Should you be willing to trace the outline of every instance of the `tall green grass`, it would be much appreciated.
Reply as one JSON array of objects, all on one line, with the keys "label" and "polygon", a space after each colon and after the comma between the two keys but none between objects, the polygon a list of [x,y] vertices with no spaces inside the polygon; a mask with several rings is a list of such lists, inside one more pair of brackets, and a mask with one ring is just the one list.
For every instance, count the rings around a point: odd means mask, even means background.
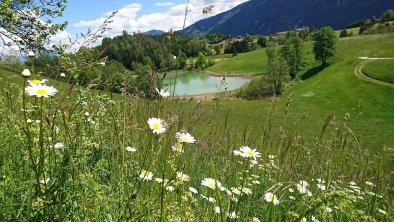
[{"label": "tall green grass", "polygon": [[[119,95],[114,98],[72,85],[61,88],[53,98],[38,98],[23,93],[26,80],[16,75],[11,90],[4,88],[0,100],[0,133],[1,137],[0,162],[0,221],[239,221],[291,221],[312,220],[312,216],[320,221],[390,221],[392,213],[390,194],[391,171],[379,155],[374,155],[360,145],[358,138],[348,125],[349,115],[329,115],[321,126],[314,129],[316,138],[306,138],[302,129],[309,124],[304,114],[295,121],[289,118],[292,107],[290,98],[284,110],[278,109],[278,102],[273,100],[268,107],[266,115],[258,120],[260,134],[252,133],[257,127],[240,126],[230,114],[221,119],[220,114],[224,104],[219,100],[207,106],[202,104],[161,98],[155,102],[125,95]],[[166,130],[161,134],[154,133],[147,123],[149,118],[160,118]],[[176,136],[177,132],[187,132],[196,138],[196,143],[181,143]],[[274,126],[273,119],[277,112],[283,112],[280,126],[293,125],[291,130]],[[246,155],[239,149],[244,145],[256,149]],[[217,182],[209,187],[201,184],[207,177]],[[190,176],[190,180],[179,178],[179,171]]]}]

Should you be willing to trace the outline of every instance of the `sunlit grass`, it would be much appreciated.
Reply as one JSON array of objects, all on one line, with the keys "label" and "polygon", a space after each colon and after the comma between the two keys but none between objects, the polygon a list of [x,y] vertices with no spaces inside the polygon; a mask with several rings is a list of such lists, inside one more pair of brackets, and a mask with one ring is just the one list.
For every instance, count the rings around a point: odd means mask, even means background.
[{"label": "sunlit grass", "polygon": [[[147,100],[127,95],[117,95],[112,98],[105,93],[49,80],[44,85],[57,89],[57,93],[46,92],[47,97],[39,96],[45,91],[24,91],[30,80],[42,78],[34,74],[27,79],[22,77],[19,71],[2,80],[3,87],[0,99],[0,133],[1,137],[0,162],[0,221],[336,221],[390,221],[393,213],[391,194],[392,168],[383,152],[364,146],[363,137],[352,128],[369,125],[367,132],[375,131],[385,139],[384,131],[371,123],[371,117],[387,121],[387,135],[391,132],[389,114],[393,111],[382,112],[381,107],[370,104],[371,99],[353,93],[373,87],[367,83],[361,83],[348,72],[358,61],[345,56],[343,60],[288,90],[280,100],[264,101],[216,101],[205,103],[173,100],[161,97],[157,100]],[[387,107],[394,107],[389,99],[391,91],[385,89],[373,88],[380,97],[373,100],[380,102],[386,100]],[[363,111],[368,113],[361,115],[357,105],[360,98],[367,104]],[[350,51],[350,42],[341,46]],[[337,109],[341,101],[346,101],[346,105]],[[329,97],[335,92],[339,93],[337,98]],[[323,99],[330,98],[332,105]],[[3,71],[5,76],[13,71]]]}]

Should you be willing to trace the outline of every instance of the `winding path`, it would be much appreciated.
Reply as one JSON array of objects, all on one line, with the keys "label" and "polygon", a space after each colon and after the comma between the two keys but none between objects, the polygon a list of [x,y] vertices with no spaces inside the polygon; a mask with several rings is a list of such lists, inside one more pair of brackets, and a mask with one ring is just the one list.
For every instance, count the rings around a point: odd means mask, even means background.
[{"label": "winding path", "polygon": [[359,79],[372,83],[376,84],[390,87],[394,88],[394,84],[372,78],[364,74],[362,70],[365,64],[366,64],[369,62],[377,60],[394,60],[394,58],[373,58],[363,57],[359,57],[359,59],[364,60],[356,66],[355,70],[355,74]]}]

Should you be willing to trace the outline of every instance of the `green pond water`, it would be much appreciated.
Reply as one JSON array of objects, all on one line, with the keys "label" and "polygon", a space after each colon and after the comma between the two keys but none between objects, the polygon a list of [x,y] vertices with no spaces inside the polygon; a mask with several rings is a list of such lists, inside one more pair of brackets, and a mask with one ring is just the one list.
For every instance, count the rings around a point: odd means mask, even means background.
[{"label": "green pond water", "polygon": [[[183,73],[178,73],[176,81],[175,90],[175,96],[198,95],[208,93],[213,93],[229,91],[239,88],[246,84],[251,80],[243,77],[231,77],[227,76],[223,81],[223,77],[217,76],[212,76],[208,74],[204,73],[196,72],[181,72]],[[173,94],[175,79],[175,75],[171,75],[171,76],[164,79],[164,89],[172,94]]]}]

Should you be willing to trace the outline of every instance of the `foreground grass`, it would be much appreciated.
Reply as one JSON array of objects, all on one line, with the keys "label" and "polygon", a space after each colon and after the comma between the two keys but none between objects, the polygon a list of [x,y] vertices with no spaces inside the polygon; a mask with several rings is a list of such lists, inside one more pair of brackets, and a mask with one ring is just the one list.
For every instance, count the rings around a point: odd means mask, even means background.
[{"label": "foreground grass", "polygon": [[394,60],[380,60],[378,61],[373,61],[366,64],[363,68],[363,73],[368,76],[374,79],[380,80],[385,82],[394,83]]},{"label": "foreground grass", "polygon": [[[87,221],[181,221],[300,221],[304,218],[325,221],[389,221],[391,213],[389,192],[390,170],[380,161],[380,157],[363,150],[349,132],[347,125],[348,118],[339,120],[331,116],[323,127],[315,129],[319,136],[311,142],[306,141],[302,130],[305,123],[299,122],[291,132],[273,127],[271,117],[275,112],[265,116],[258,129],[264,132],[256,137],[247,126],[243,129],[229,116],[222,122],[217,119],[220,114],[221,101],[207,109],[198,104],[167,100],[148,101],[124,95],[114,100],[105,95],[99,95],[75,86],[72,93],[59,92],[54,98],[39,99],[32,96],[24,97],[21,92],[23,88],[16,85],[19,95],[10,108],[8,97],[1,97],[0,129],[3,147],[0,151],[1,162],[0,205],[0,217],[2,221]],[[188,131],[197,141],[179,139],[175,133]],[[162,126],[148,125],[147,119],[157,117],[164,121]],[[240,146],[251,146],[252,150],[243,152]],[[151,130],[166,127],[157,135]],[[326,130],[335,134],[324,134]],[[269,109],[274,110],[275,102]]]},{"label": "foreground grass", "polygon": [[[0,164],[0,221],[233,221],[258,221],[291,221],[312,220],[312,216],[319,221],[391,221],[393,211],[392,192],[392,153],[393,111],[392,90],[357,80],[353,72],[359,56],[392,56],[392,36],[384,35],[338,42],[338,58],[333,64],[286,89],[286,94],[274,101],[214,101],[206,103],[172,100],[151,101],[118,94],[113,100],[107,95],[65,84],[57,85],[59,92],[55,97],[41,100],[30,96],[23,97],[23,79],[10,71],[0,72],[12,77],[13,85],[4,80],[2,91],[0,99],[0,133],[1,137]],[[146,121],[153,117],[165,120],[165,132],[158,134],[153,133]],[[196,143],[182,143],[174,134],[187,131],[196,138]],[[211,189],[219,184],[201,185],[205,178],[215,179],[222,184],[222,189]],[[242,145],[257,149],[246,155],[239,150]],[[180,172],[188,175],[190,179],[179,179]],[[23,110],[23,98],[27,105]],[[48,84],[58,84],[50,80]]]}]

